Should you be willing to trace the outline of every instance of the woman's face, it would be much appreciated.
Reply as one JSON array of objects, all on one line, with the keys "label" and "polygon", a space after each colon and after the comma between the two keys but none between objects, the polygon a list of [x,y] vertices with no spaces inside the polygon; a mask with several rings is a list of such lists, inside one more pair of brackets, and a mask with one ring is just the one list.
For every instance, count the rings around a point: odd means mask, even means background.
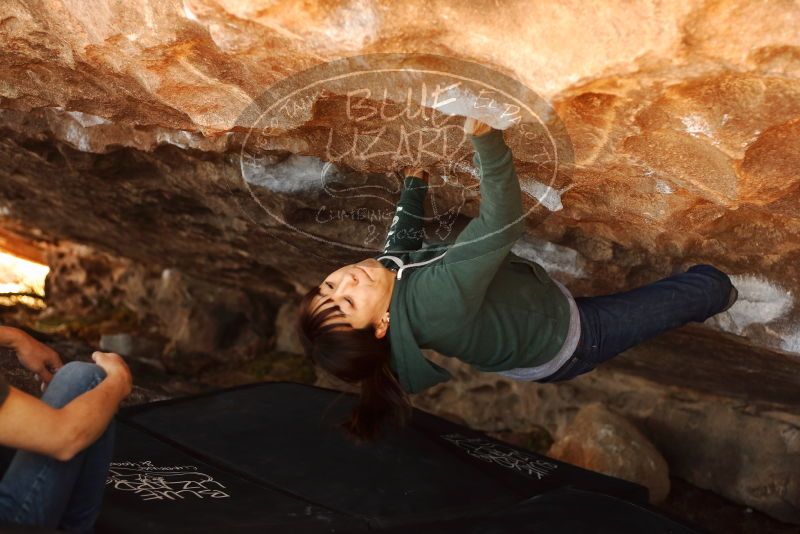
[{"label": "woman's face", "polygon": [[[396,274],[372,258],[357,263],[346,265],[328,275],[320,285],[320,296],[312,301],[311,306],[316,307],[321,301],[324,308],[337,303],[344,314],[336,318],[337,322],[347,322],[354,328],[361,328],[371,325],[376,326],[376,336],[381,328],[381,319],[386,318],[390,302]],[[385,332],[385,327],[381,329]]]}]

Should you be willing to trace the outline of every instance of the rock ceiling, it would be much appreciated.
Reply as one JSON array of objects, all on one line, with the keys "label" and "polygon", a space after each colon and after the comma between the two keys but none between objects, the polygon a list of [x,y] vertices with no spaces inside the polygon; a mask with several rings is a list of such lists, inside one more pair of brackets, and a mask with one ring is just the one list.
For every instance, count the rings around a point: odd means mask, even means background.
[{"label": "rock ceiling", "polygon": [[[259,131],[260,145],[247,145],[254,127],[252,111],[270,87],[336,60],[394,53],[382,63],[443,70],[442,58],[476,63],[484,83],[510,80],[548,104],[570,148],[568,170],[547,182],[536,163],[541,147],[511,127],[506,134],[531,208],[526,235],[516,250],[537,258],[579,296],[607,293],[643,284],[694,263],[711,263],[732,275],[742,298],[730,312],[708,321],[712,326],[746,336],[759,345],[800,353],[800,209],[800,7],[796,2],[696,1],[605,2],[589,11],[581,1],[555,0],[545,2],[365,1],[282,2],[221,0],[147,1],[4,1],[0,19],[0,224],[23,225],[44,239],[69,238],[145,262],[179,268],[204,278],[289,295],[341,264],[365,256],[363,245],[388,228],[387,207],[396,196],[397,159],[349,157],[332,162],[328,134],[350,135],[358,125],[344,100],[349,87],[328,81],[325,92],[313,93],[300,112]],[[427,207],[456,227],[479,210],[474,188],[443,184],[441,171],[433,178],[446,186]],[[353,198],[323,198],[319,178],[328,172],[338,186],[378,187],[389,192],[363,204],[380,218],[375,222],[353,216]],[[387,136],[379,139],[381,121],[373,118],[360,131],[367,141],[392,143],[402,128],[420,127],[421,115],[394,122]],[[458,161],[466,181],[476,172],[464,152],[427,157],[426,164]],[[399,107],[401,95],[390,94],[384,103]],[[445,119],[459,110],[427,110]],[[355,71],[370,60],[353,59],[349,65]],[[401,79],[385,74],[390,90]],[[249,175],[241,162],[246,151]]]}]

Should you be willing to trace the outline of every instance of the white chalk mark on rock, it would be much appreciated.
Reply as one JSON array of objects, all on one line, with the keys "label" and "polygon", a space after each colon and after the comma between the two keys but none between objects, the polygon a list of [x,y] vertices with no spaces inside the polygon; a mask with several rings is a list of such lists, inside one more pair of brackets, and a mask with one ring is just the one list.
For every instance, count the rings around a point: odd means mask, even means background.
[{"label": "white chalk mark on rock", "polygon": [[793,308],[794,300],[787,290],[769,281],[755,275],[730,275],[731,280],[739,293],[738,301],[727,311],[709,318],[706,323],[725,331],[740,335],[744,335],[749,326],[755,324],[765,324],[784,316]]},{"label": "white chalk mark on rock", "polygon": [[655,187],[658,192],[666,194],[670,194],[674,193],[673,187],[668,183],[664,181],[660,180],[656,180],[656,184]]},{"label": "white chalk mark on rock", "polygon": [[530,178],[527,178],[520,181],[521,190],[530,196],[537,199],[545,207],[551,211],[558,211],[564,208],[561,199],[561,194],[558,190]]},{"label": "white chalk mark on rock", "polygon": [[781,348],[786,351],[800,354],[800,328],[798,328],[792,332],[785,337],[782,342]]},{"label": "white chalk mark on rock", "polygon": [[541,265],[549,272],[553,271],[562,272],[576,278],[581,278],[585,276],[583,265],[584,261],[578,252],[574,249],[529,236],[525,235],[516,242],[510,251],[523,258],[535,261]]},{"label": "white chalk mark on rock", "polygon": [[182,4],[183,12],[186,18],[195,22],[199,22],[199,19],[189,7],[186,2],[185,0]]},{"label": "white chalk mark on rock", "polygon": [[[321,177],[326,174],[322,168],[327,164],[314,156],[302,156],[293,154],[282,161],[276,162],[275,158],[270,156],[256,157],[247,156],[242,158],[242,163],[244,171],[243,175],[246,181],[253,185],[266,188],[276,193],[295,193],[322,190],[324,185]],[[338,170],[327,171],[327,175],[337,175]]]}]

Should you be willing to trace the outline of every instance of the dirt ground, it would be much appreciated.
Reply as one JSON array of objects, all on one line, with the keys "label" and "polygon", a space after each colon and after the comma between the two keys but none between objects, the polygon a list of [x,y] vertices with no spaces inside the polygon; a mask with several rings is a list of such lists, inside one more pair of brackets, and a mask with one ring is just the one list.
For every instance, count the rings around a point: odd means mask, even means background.
[{"label": "dirt ground", "polygon": [[671,491],[667,499],[659,508],[677,518],[706,529],[710,532],[717,534],[797,534],[800,530],[800,526],[783,523],[753,509],[736,504],[713,493],[696,487],[680,479],[671,478]]}]

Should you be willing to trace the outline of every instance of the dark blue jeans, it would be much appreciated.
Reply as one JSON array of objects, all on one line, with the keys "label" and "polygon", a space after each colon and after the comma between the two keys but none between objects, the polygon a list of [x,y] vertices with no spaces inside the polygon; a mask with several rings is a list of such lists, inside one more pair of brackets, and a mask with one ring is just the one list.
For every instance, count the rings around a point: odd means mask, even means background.
[{"label": "dark blue jeans", "polygon": [[[100,438],[66,463],[46,456],[19,450],[15,455],[0,483],[0,521],[62,529],[68,532],[90,532],[99,513],[113,448],[114,427],[112,422]],[[62,367],[54,376],[42,397],[42,401],[55,408],[61,408],[76,397],[92,389],[105,378],[105,372],[97,365],[81,362],[70,362]]]},{"label": "dark blue jeans", "polygon": [[581,324],[581,336],[573,356],[553,374],[539,382],[554,382],[568,380],[592,370],[598,365],[649,338],[691,322],[702,322],[721,311],[727,302],[732,283],[727,274],[708,264],[696,264],[685,271],[628,291],[602,296],[576,298]]}]

